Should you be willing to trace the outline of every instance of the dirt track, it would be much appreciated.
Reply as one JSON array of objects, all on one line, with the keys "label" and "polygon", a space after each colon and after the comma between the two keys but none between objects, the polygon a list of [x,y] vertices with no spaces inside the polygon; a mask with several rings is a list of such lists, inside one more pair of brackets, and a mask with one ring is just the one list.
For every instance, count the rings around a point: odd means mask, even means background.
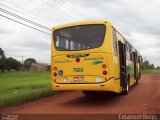
[{"label": "dirt track", "polygon": [[39,100],[19,106],[7,108],[2,110],[0,110],[0,113],[6,113],[23,114],[21,113],[28,114],[117,114],[126,114],[124,113],[131,114],[139,114],[137,113],[146,114],[160,114],[160,74],[155,74],[153,75],[143,75],[138,85],[139,86],[133,86],[130,90],[129,94],[127,96],[123,96],[111,93],[103,93],[99,95],[95,96],[86,96],[79,91],[71,92],[67,92],[57,95],[46,98],[43,98]]}]

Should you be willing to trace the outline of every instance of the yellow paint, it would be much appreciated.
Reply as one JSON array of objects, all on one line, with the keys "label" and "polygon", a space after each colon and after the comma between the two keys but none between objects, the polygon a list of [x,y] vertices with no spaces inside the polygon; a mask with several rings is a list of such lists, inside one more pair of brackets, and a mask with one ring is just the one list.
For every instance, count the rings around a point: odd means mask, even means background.
[{"label": "yellow paint", "polygon": [[[52,32],[53,34],[54,30],[55,30],[67,27],[75,26],[80,25],[97,24],[101,24],[105,25],[107,29],[106,32],[105,36],[104,41],[101,47],[93,49],[78,51],[59,51],[55,49],[53,40],[53,36],[52,34],[51,49],[51,69],[52,85],[52,89],[56,91],[63,90],[86,90],[107,91],[113,91],[119,93],[121,92],[120,81],[120,74],[119,59],[119,55],[115,56],[113,52],[112,30],[112,26],[110,22],[101,20],[100,21],[96,20],[98,21],[89,21],[72,23],[53,27]],[[70,58],[65,55],[78,55],[80,54],[89,54],[89,56],[84,57],[80,57],[80,62],[78,63],[74,60],[77,58]],[[100,60],[104,63],[95,65],[91,64],[95,61],[93,60],[85,60],[86,58],[90,59],[91,58],[104,58]],[[61,70],[63,71],[63,76],[59,76],[55,77],[53,75],[54,71],[58,74],[58,70]],[[109,73],[107,75],[103,75],[103,71],[102,64],[106,64],[108,68],[104,69]],[[74,77],[83,77],[84,81],[74,81]],[[83,68],[83,72],[74,72],[74,68]],[[134,85],[135,81],[131,75],[130,78],[130,85]],[[123,38],[121,36],[117,35],[117,41],[119,40],[123,42],[124,43],[125,42]],[[100,77],[102,83],[100,83],[96,81],[96,77]],[[127,64],[132,64],[132,62],[127,60]],[[55,71],[53,69],[55,66],[59,69]],[[100,86],[102,84],[105,86]],[[64,78],[68,80],[64,80],[64,79]]]}]

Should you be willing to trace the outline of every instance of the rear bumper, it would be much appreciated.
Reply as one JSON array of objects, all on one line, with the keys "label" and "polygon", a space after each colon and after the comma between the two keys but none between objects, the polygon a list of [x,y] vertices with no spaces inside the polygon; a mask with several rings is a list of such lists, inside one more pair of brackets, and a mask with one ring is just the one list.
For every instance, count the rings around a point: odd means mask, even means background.
[{"label": "rear bumper", "polygon": [[114,78],[111,79],[105,82],[101,83],[88,84],[78,83],[64,84],[60,84],[53,81],[52,82],[52,90],[56,91],[67,90],[82,90],[97,91],[111,91],[115,92],[115,85]]}]

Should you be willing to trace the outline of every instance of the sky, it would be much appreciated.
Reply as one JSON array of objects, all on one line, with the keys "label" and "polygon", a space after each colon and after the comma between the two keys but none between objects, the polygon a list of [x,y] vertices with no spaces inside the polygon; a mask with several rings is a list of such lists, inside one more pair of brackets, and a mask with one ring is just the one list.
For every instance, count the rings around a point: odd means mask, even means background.
[{"label": "sky", "polygon": [[[149,61],[156,66],[160,66],[160,1],[158,0],[150,1],[152,0],[0,0],[0,7],[21,16],[33,21],[51,28],[54,26],[66,23],[88,20],[109,20],[136,49],[140,52],[144,59]],[[50,63],[50,51],[51,35],[46,34],[16,23],[1,16],[0,19],[0,46],[5,52],[6,57],[11,57],[15,58],[20,61],[22,61],[22,55],[24,60],[28,58],[36,58],[37,62],[44,63]],[[18,20],[15,18],[0,12],[2,14]],[[49,31],[43,30],[47,33]]]}]

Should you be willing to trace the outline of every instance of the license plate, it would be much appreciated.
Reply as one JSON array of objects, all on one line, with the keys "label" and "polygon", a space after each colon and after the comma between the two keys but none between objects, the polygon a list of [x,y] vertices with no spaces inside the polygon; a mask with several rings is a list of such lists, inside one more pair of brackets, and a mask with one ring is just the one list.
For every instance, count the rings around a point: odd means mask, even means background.
[{"label": "license plate", "polygon": [[84,79],[84,77],[73,77],[73,80],[76,81],[83,81]]}]

